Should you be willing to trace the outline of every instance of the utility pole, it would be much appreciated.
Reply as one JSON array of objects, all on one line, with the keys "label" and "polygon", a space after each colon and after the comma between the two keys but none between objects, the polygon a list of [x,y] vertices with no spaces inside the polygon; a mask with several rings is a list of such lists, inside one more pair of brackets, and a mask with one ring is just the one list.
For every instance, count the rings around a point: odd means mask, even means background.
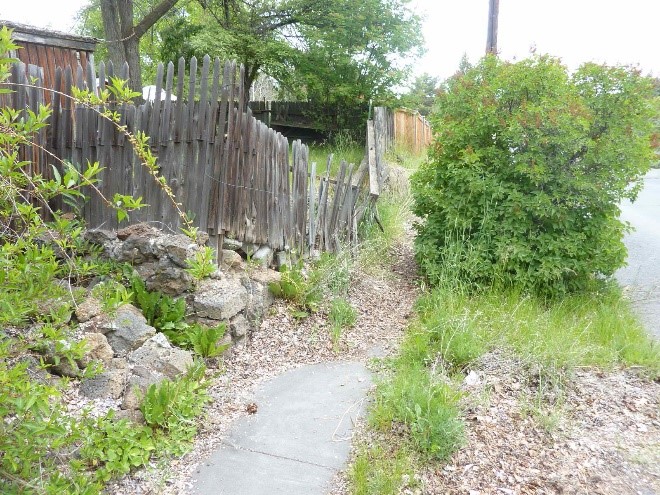
[{"label": "utility pole", "polygon": [[498,27],[499,5],[499,0],[489,0],[489,10],[488,25],[487,42],[486,53],[497,55],[497,45]]}]

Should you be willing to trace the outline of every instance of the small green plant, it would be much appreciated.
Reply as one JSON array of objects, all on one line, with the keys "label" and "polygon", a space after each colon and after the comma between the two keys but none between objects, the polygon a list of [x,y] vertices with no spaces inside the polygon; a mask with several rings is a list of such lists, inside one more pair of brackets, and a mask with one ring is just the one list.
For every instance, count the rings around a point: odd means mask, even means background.
[{"label": "small green plant", "polygon": [[228,348],[230,344],[222,344],[220,343],[226,332],[227,325],[224,321],[213,327],[206,327],[197,323],[189,324],[183,322],[178,329],[169,329],[165,328],[163,332],[173,344],[184,348],[193,350],[197,355],[206,358],[213,358],[219,356]]},{"label": "small green plant", "polygon": [[288,300],[295,304],[302,316],[318,310],[322,295],[319,285],[309,282],[303,273],[303,269],[302,260],[290,268],[285,265],[281,268],[281,279],[275,282],[271,282],[268,287],[271,292],[274,296]]},{"label": "small green plant", "polygon": [[183,321],[186,309],[185,301],[183,298],[177,299],[172,298],[158,291],[148,291],[144,283],[140,277],[135,276],[131,278],[131,286],[135,301],[150,325],[154,326],[158,331],[169,330],[183,329],[187,326]]},{"label": "small green plant", "polygon": [[171,443],[171,450],[178,454],[183,453],[196,433],[197,429],[194,419],[200,414],[205,403],[210,399],[206,390],[208,383],[204,377],[206,367],[200,362],[196,362],[185,375],[172,381],[168,380],[150,386],[145,393],[140,409],[144,416],[147,425],[157,432],[166,433]]},{"label": "small green plant", "polygon": [[115,476],[127,474],[133,469],[147,464],[156,448],[151,430],[145,426],[139,426],[127,420],[115,420],[113,410],[105,416],[84,424],[85,435],[87,440],[80,450],[80,459],[84,464],[86,468],[93,470],[95,478],[100,482],[105,483]]},{"label": "small green plant", "polygon": [[188,261],[188,266],[187,271],[192,275],[195,280],[201,280],[209,276],[215,272],[216,268],[214,261],[214,252],[212,248],[207,246],[205,246],[197,250],[193,259]]},{"label": "small green plant", "polygon": [[358,446],[356,457],[350,468],[349,477],[353,495],[396,495],[402,492],[402,488],[415,488],[414,475],[414,464],[413,457],[406,448],[399,447],[396,441],[389,441],[385,438],[378,438],[368,446]]},{"label": "small green plant", "polygon": [[354,326],[357,320],[357,313],[355,309],[346,299],[341,298],[337,298],[332,301],[328,316],[333,344],[336,347],[341,336],[343,330]]},{"label": "small green plant", "polygon": [[111,313],[115,312],[122,305],[130,303],[133,298],[133,294],[127,290],[125,286],[114,280],[109,279],[96,284],[92,289],[91,294],[100,301],[104,312]]},{"label": "small green plant", "polygon": [[392,377],[388,380],[380,383],[377,389],[375,404],[370,417],[371,423],[384,430],[390,429],[394,421],[405,424],[408,428],[411,440],[417,451],[430,459],[445,460],[464,443],[464,428],[458,405],[460,395],[451,384],[440,380],[421,364],[414,361],[406,361],[406,357],[402,356]]},{"label": "small green plant", "polygon": [[220,342],[226,331],[226,323],[222,322],[213,327],[206,327],[196,323],[190,324],[185,321],[186,304],[184,298],[174,299],[157,291],[148,291],[143,281],[138,277],[131,277],[131,284],[136,303],[143,313],[149,324],[154,326],[157,330],[165,334],[174,345],[192,350],[201,357],[216,357],[222,354],[229,346]]}]

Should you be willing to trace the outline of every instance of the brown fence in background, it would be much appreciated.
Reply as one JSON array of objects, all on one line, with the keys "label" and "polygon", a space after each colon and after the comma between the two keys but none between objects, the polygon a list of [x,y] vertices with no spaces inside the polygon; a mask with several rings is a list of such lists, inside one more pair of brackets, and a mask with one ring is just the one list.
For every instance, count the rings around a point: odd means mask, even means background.
[{"label": "brown fence in background", "polygon": [[393,120],[393,132],[396,143],[416,153],[420,153],[431,143],[432,137],[432,133],[430,123],[419,112],[402,109],[398,109],[394,111],[392,118]]},{"label": "brown fence in background", "polygon": [[[296,249],[301,254],[315,247],[334,251],[344,244],[356,241],[357,225],[366,210],[378,196],[384,179],[382,155],[391,138],[390,126],[382,116],[368,123],[367,154],[359,166],[342,164],[338,178],[331,178],[328,171],[317,176],[317,167],[309,162],[308,147],[297,141],[290,144],[287,139],[254,118],[250,110],[244,110],[243,68],[232,62],[213,61],[206,55],[199,69],[193,56],[187,69],[185,59],[179,59],[176,78],[173,63],[158,66],[155,95],[165,93],[163,98],[137,105],[110,105],[109,109],[120,114],[120,123],[132,134],[146,132],[153,153],[158,157],[159,172],[171,187],[182,209],[193,217],[195,225],[209,233],[216,247],[225,236],[257,244],[266,244],[275,249]],[[52,166],[61,169],[61,163],[55,157],[69,161],[84,170],[90,163],[99,162],[103,168],[98,188],[107,199],[116,192],[142,198],[149,206],[131,213],[130,223],[149,222],[175,231],[182,225],[177,211],[136,155],[125,134],[112,123],[99,115],[99,109],[75,103],[70,97],[72,86],[98,91],[104,89],[106,80],[115,75],[127,79],[127,65],[116,71],[111,64],[100,63],[97,69],[91,60],[86,67],[57,67],[54,87],[42,89],[43,73],[40,68],[19,63],[13,66],[10,80],[5,82],[14,92],[0,96],[0,106],[36,110],[50,92],[52,112],[48,127],[35,136],[35,145],[23,148],[21,159],[27,160],[30,173],[52,177]],[[89,227],[118,228],[116,214],[89,188],[85,191],[89,198],[78,211]]]}]

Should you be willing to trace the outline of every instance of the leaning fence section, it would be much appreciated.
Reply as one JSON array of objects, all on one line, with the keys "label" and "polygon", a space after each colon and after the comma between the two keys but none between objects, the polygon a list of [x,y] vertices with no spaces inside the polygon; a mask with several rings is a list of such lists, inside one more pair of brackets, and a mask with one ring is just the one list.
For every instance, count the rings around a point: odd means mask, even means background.
[{"label": "leaning fence section", "polygon": [[[82,170],[96,162],[102,166],[96,192],[88,186],[85,192],[88,200],[78,205],[76,212],[91,227],[118,228],[116,216],[102,198],[111,199],[117,193],[140,197],[149,206],[131,213],[130,223],[149,222],[174,231],[181,226],[180,209],[219,246],[225,236],[256,244],[266,244],[275,249],[292,249],[303,253],[315,248],[333,251],[357,240],[357,224],[379,195],[384,178],[383,152],[391,142],[392,124],[384,109],[376,111],[374,120],[368,122],[366,156],[360,164],[341,164],[338,177],[329,177],[330,166],[310,164],[308,147],[299,141],[290,142],[283,136],[255,118],[247,107],[242,67],[205,56],[199,66],[196,58],[158,66],[155,84],[155,99],[138,105],[110,103],[105,107],[92,107],[73,101],[72,87],[100,93],[113,77],[128,78],[128,68],[90,61],[85,67],[57,67],[53,87],[43,88],[43,72],[39,67],[18,63],[13,65],[10,79],[4,83],[13,92],[0,95],[0,106],[35,112],[47,98],[52,104],[50,123],[21,152],[29,173],[50,178],[68,162]],[[158,159],[158,173],[172,190],[177,204],[170,200],[146,167],[142,165],[128,137],[142,132],[149,136],[149,146]],[[117,125],[101,116],[106,109],[120,116]],[[61,204],[54,204],[53,208],[67,208]]]}]

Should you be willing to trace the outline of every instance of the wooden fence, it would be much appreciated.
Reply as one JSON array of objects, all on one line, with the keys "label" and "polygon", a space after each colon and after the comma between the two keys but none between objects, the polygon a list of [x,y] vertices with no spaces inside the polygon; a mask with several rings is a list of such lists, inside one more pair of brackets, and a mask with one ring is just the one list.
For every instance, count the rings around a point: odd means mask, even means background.
[{"label": "wooden fence", "polygon": [[[214,247],[220,246],[224,236],[279,249],[293,249],[303,253],[314,247],[331,251],[356,240],[357,224],[370,204],[378,197],[383,178],[382,155],[388,132],[370,121],[366,156],[360,166],[342,164],[337,179],[330,178],[328,170],[318,176],[316,164],[309,164],[309,149],[299,141],[291,142],[253,117],[251,110],[242,108],[245,99],[244,70],[233,62],[213,61],[206,55],[199,69],[193,56],[186,71],[185,59],[179,59],[175,78],[174,64],[158,65],[155,95],[165,92],[164,98],[138,105],[108,105],[120,115],[120,123],[132,134],[143,132],[149,135],[152,152],[158,157],[159,172],[172,189],[182,209],[193,217],[195,225],[209,233]],[[43,88],[41,68],[18,63],[13,66],[10,80],[0,85],[9,86],[14,92],[0,96],[0,106],[36,110],[45,99],[44,92],[51,92],[52,112],[48,127],[35,136],[34,145],[23,147],[21,159],[27,160],[30,173],[52,177],[52,166],[61,170],[62,166],[56,156],[85,170],[89,163],[99,162],[102,167],[98,189],[108,199],[116,192],[143,198],[148,207],[131,213],[130,223],[148,222],[174,230],[182,225],[176,209],[140,162],[126,135],[98,113],[104,108],[90,108],[69,98],[72,86],[98,91],[104,89],[106,80],[115,75],[128,79],[127,65],[116,71],[111,63],[95,66],[91,59],[87,67],[57,67],[54,88]],[[97,194],[87,188],[88,201],[80,205],[79,214],[90,227],[118,228],[116,217]]]},{"label": "wooden fence", "polygon": [[420,153],[431,143],[432,137],[432,133],[430,123],[419,112],[402,109],[396,109],[392,116],[393,124],[393,133],[396,143],[416,153]]}]

